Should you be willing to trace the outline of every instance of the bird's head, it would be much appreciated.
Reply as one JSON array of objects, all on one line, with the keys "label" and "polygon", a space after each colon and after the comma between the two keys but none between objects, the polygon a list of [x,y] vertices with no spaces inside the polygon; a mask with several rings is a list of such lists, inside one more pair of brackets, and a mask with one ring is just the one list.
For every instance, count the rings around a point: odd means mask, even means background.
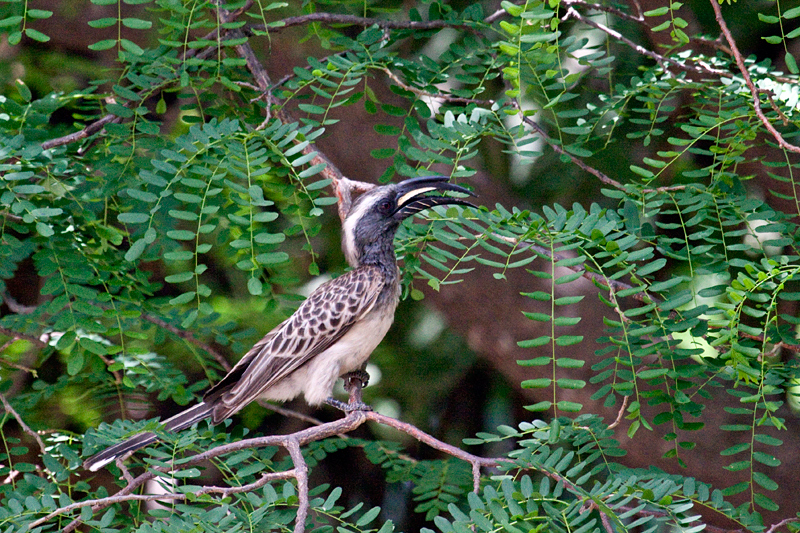
[{"label": "bird's head", "polygon": [[377,187],[361,195],[352,206],[344,222],[342,244],[345,255],[349,264],[354,267],[362,264],[370,257],[378,258],[386,254],[393,258],[393,239],[399,225],[404,219],[425,209],[439,205],[456,204],[476,207],[465,199],[442,195],[446,190],[474,196],[467,188],[448,183],[448,176],[428,176],[409,179],[399,183]]}]

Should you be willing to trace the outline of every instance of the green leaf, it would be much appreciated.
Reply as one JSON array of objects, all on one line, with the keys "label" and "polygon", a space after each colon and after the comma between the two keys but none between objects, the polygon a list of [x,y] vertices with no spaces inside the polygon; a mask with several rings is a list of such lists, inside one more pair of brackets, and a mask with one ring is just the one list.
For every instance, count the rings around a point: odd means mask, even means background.
[{"label": "green leaf", "polygon": [[521,366],[541,366],[549,364],[551,362],[551,358],[548,355],[539,357],[527,360],[517,360],[517,364]]},{"label": "green leaf", "polygon": [[128,223],[139,224],[147,222],[151,218],[146,213],[130,212],[125,213],[120,213],[117,218],[122,224]]},{"label": "green leaf", "polygon": [[777,483],[761,472],[755,471],[752,475],[753,479],[758,485],[767,490],[774,491],[778,489],[779,487],[778,483]]},{"label": "green leaf", "polygon": [[171,283],[181,283],[189,281],[194,278],[194,272],[183,272],[167,276],[164,278],[166,282]]},{"label": "green leaf", "polygon": [[169,230],[166,234],[169,238],[180,241],[188,241],[196,239],[196,235],[193,231],[185,230]]},{"label": "green leaf", "polygon": [[543,401],[530,405],[523,406],[526,410],[536,412],[549,410],[553,406],[552,402],[548,401]]},{"label": "green leaf", "polygon": [[516,343],[522,348],[532,348],[544,345],[550,342],[551,336],[541,336],[534,339],[519,341]]},{"label": "green leaf", "polygon": [[557,409],[562,411],[569,412],[579,412],[583,408],[582,404],[576,402],[566,401],[558,401],[556,404]]},{"label": "green leaf", "polygon": [[88,46],[89,49],[95,51],[100,51],[107,50],[117,45],[117,41],[113,39],[108,39],[106,40],[102,40]]},{"label": "green leaf", "polygon": [[77,352],[72,353],[67,360],[67,373],[72,376],[76,375],[83,369],[85,361],[83,354],[79,351],[75,351]]},{"label": "green leaf", "polygon": [[584,337],[579,335],[571,336],[564,335],[556,338],[554,343],[559,346],[571,346],[582,342]]},{"label": "green leaf", "polygon": [[257,255],[255,259],[259,264],[266,265],[278,264],[287,262],[290,259],[288,254],[284,252],[271,252]]},{"label": "green leaf", "polygon": [[128,28],[135,29],[150,29],[152,26],[152,22],[136,18],[122,18],[122,25]]},{"label": "green leaf", "polygon": [[774,512],[778,511],[779,507],[773,500],[766,496],[760,493],[754,493],[753,498],[754,502],[761,507],[769,511]]},{"label": "green leaf", "polygon": [[585,381],[577,379],[560,378],[555,381],[559,388],[568,389],[581,389],[585,387],[586,383]]},{"label": "green leaf", "polygon": [[136,44],[129,40],[124,38],[119,41],[122,48],[126,51],[136,56],[140,56],[144,54],[144,50]]},{"label": "green leaf", "polygon": [[[561,368],[565,368],[576,369],[581,368],[586,364],[585,360],[566,357],[560,357],[555,361],[557,367]],[[549,356],[547,359],[550,360]]]},{"label": "green leaf", "polygon": [[780,466],[781,461],[775,457],[769,454],[759,451],[755,451],[753,454],[753,459],[759,462],[768,466],[775,467]]},{"label": "green leaf", "polygon": [[362,515],[356,522],[356,526],[362,528],[370,523],[376,519],[382,509],[378,506],[376,506],[371,509]]},{"label": "green leaf", "polygon": [[83,348],[92,353],[97,355],[104,356],[108,354],[108,350],[107,346],[97,341],[90,339],[86,337],[82,337],[78,340],[78,344]]},{"label": "green leaf", "polygon": [[1,20],[0,21],[0,28],[8,27],[13,26],[17,26],[24,20],[22,16],[18,15],[14,15]]},{"label": "green leaf", "polygon": [[112,26],[117,24],[118,19],[113,17],[103,18],[89,21],[88,25],[93,28],[104,28]]},{"label": "green leaf", "polygon": [[32,94],[30,90],[24,82],[20,79],[16,79],[15,81],[17,89],[20,95],[24,101],[29,102],[32,98]]},{"label": "green leaf", "polygon": [[37,221],[35,225],[37,233],[43,237],[47,238],[52,237],[55,233],[51,225],[40,221]]},{"label": "green leaf", "polygon": [[534,389],[541,388],[545,388],[550,386],[553,381],[549,378],[537,378],[536,379],[524,380],[520,385],[524,388],[530,388]]},{"label": "green leaf", "polygon": [[669,6],[662,6],[662,7],[644,12],[644,15],[648,17],[653,17],[666,15],[669,11]]},{"label": "green leaf", "polygon": [[784,19],[792,19],[797,17],[800,16],[800,6],[798,6],[787,10],[783,12],[783,15],[782,15]]},{"label": "green leaf", "polygon": [[25,34],[31,39],[40,42],[48,42],[50,39],[50,37],[37,30],[30,28],[25,28]]},{"label": "green leaf", "polygon": [[647,369],[637,372],[637,377],[640,379],[647,380],[659,377],[668,374],[669,369],[665,368],[659,368],[655,369]]},{"label": "green leaf", "polygon": [[791,74],[796,74],[800,73],[800,70],[798,70],[798,66],[792,54],[787,52],[784,57],[786,65],[788,69]]},{"label": "green leaf", "polygon": [[247,287],[250,294],[254,296],[260,296],[263,292],[263,284],[258,278],[252,277],[248,279]]}]

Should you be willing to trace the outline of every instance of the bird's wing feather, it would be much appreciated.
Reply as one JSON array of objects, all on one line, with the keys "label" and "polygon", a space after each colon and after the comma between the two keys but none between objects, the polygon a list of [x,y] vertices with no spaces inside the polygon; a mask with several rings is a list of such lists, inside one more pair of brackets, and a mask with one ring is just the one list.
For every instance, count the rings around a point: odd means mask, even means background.
[{"label": "bird's wing feather", "polygon": [[277,326],[252,348],[223,379],[206,393],[203,402],[217,404],[213,418],[216,423],[226,418],[257,397],[266,389],[288,375],[340,339],[357,321],[371,310],[384,286],[384,276],[380,275],[377,267],[361,267],[332,280],[321,286],[309,296],[292,316]]}]

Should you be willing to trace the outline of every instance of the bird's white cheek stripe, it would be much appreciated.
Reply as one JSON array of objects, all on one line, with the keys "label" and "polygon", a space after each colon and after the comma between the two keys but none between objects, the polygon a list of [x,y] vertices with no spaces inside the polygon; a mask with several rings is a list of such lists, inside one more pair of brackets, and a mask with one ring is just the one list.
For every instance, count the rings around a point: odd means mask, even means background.
[{"label": "bird's white cheek stripe", "polygon": [[421,194],[438,189],[435,187],[425,187],[423,188],[416,189],[402,196],[398,201],[398,207],[401,207],[410,199]]},{"label": "bird's white cheek stripe", "polygon": [[347,217],[343,225],[343,249],[349,264],[356,266],[352,263],[357,260],[357,256],[355,240],[355,230],[360,220],[371,204],[371,202],[363,201],[356,206],[356,208]]}]

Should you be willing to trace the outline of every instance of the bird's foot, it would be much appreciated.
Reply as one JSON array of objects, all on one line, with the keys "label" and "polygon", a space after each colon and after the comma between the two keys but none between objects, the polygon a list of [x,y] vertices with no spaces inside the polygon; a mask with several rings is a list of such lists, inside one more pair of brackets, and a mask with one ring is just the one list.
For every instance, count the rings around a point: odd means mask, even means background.
[{"label": "bird's foot", "polygon": [[326,399],[326,403],[349,414],[354,411],[370,411],[373,409],[362,401],[362,389],[367,386],[369,379],[369,375],[365,370],[361,369],[343,375],[344,385],[345,392],[348,392],[349,398],[347,403],[331,398]]},{"label": "bird's foot", "polygon": [[371,407],[361,401],[347,403],[333,398],[326,399],[326,403],[348,414],[355,411],[372,411]]},{"label": "bird's foot", "polygon": [[346,392],[350,393],[354,387],[361,389],[368,387],[370,376],[365,370],[361,369],[347,373],[342,376],[344,381],[344,388]]}]

